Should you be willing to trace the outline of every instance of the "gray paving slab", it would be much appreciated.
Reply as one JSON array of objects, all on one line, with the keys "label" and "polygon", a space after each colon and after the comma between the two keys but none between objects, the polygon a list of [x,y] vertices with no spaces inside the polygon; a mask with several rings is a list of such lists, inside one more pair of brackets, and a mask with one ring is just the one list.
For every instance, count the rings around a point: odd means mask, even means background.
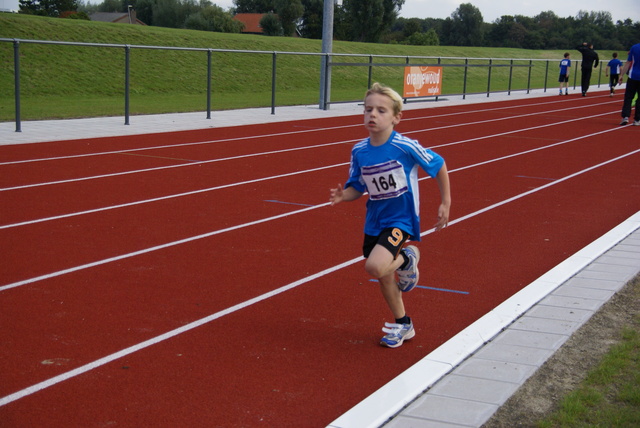
[{"label": "gray paving slab", "polygon": [[579,297],[587,299],[593,299],[601,301],[609,299],[614,294],[613,291],[600,288],[593,288],[586,286],[582,286],[579,277],[572,285],[564,284],[551,294],[555,296],[564,296]]},{"label": "gray paving slab", "polygon": [[572,334],[580,324],[579,322],[566,321],[560,322],[556,320],[534,317],[525,314],[514,322],[511,327],[514,330],[530,331],[534,332],[549,333],[568,336]]},{"label": "gray paving slab", "polygon": [[530,376],[534,372],[536,367],[532,365],[508,362],[501,362],[490,360],[486,360],[479,358],[470,358],[459,366],[457,370],[457,374],[471,378],[490,379],[496,381],[501,381],[520,384]]},{"label": "gray paving slab", "polygon": [[615,279],[605,275],[605,278],[595,278],[584,276],[581,272],[580,276],[577,276],[571,279],[566,284],[571,286],[578,285],[581,287],[613,292],[618,289],[620,281],[624,279]]},{"label": "gray paving slab", "polygon": [[602,305],[603,301],[597,299],[572,296],[563,296],[551,294],[542,301],[540,305],[554,306],[552,307],[574,308],[587,310],[592,312],[597,310]]},{"label": "gray paving slab", "polygon": [[491,342],[482,348],[470,358],[476,358],[488,360],[496,362],[507,362],[539,366],[551,356],[555,352],[551,349],[532,348],[524,346],[518,346],[510,344],[500,344],[495,342]]},{"label": "gray paving slab", "polygon": [[496,343],[513,346],[517,346],[556,351],[566,340],[568,336],[566,335],[544,332],[536,331],[508,329],[497,337],[494,341]]},{"label": "gray paving slab", "polygon": [[384,427],[404,427],[407,421],[411,419],[413,427],[466,426],[478,426],[484,421],[488,419],[500,407],[495,404],[472,401],[450,397],[429,394],[421,397],[409,406],[401,415],[397,424],[393,421]]},{"label": "gray paving slab", "polygon": [[[608,282],[612,281],[621,282],[628,281],[630,274],[627,272],[621,272],[615,268],[608,271],[586,269],[580,273],[580,278],[595,280],[594,282],[603,281]],[[617,289],[617,284],[613,287]]]}]

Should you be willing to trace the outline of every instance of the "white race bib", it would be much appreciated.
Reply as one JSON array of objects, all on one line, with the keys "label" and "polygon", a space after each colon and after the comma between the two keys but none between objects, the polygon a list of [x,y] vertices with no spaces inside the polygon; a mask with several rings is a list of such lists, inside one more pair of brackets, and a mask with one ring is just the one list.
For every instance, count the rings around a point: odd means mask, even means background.
[{"label": "white race bib", "polygon": [[408,187],[402,164],[395,160],[392,160],[381,164],[370,166],[362,167],[361,170],[362,177],[367,187],[371,199],[374,200],[388,199],[397,197],[408,191]]}]

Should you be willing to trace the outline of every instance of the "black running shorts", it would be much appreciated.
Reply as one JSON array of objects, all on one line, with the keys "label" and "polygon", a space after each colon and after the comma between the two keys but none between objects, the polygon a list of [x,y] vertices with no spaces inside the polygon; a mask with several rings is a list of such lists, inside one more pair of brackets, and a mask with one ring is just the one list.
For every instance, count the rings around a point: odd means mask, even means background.
[{"label": "black running shorts", "polygon": [[405,242],[410,238],[409,234],[398,228],[388,228],[383,230],[379,236],[374,236],[365,234],[363,246],[363,254],[365,258],[368,258],[373,249],[376,245],[380,245],[386,248],[393,256],[395,260],[402,249]]}]

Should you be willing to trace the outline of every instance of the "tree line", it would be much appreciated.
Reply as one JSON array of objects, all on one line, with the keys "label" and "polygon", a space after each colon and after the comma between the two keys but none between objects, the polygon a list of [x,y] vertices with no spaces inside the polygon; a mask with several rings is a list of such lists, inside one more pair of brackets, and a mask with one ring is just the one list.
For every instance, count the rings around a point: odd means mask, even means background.
[{"label": "tree line", "polygon": [[[575,46],[584,41],[592,42],[597,49],[622,51],[640,41],[640,21],[627,20],[614,22],[609,11],[590,12],[580,11],[574,17],[560,17],[550,10],[532,17],[504,15],[489,24],[484,21],[481,11],[470,3],[461,4],[448,18],[403,18],[398,16],[405,0],[343,0],[341,5],[334,5],[334,40],[422,45],[506,47],[543,50],[552,49],[564,49],[568,46]],[[232,18],[237,13],[264,13],[261,24],[264,34],[274,36],[297,36],[314,39],[322,39],[324,0],[233,0],[234,7],[224,10],[209,0],[104,0],[98,4],[85,3],[81,0],[20,0],[20,12],[49,16],[61,16],[84,19],[94,12],[127,12],[130,6],[136,11],[137,17],[148,25],[209,31],[238,33],[242,31],[242,24]]]}]

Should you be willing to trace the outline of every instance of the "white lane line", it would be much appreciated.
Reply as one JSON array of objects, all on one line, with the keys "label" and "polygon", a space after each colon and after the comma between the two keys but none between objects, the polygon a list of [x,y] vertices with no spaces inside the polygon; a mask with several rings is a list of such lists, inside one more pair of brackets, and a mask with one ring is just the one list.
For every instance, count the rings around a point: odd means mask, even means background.
[{"label": "white lane line", "polygon": [[[83,154],[23,160],[17,161],[0,162],[0,166],[26,163],[59,160],[63,160],[87,157],[120,154],[129,154],[141,151],[155,150],[180,147],[186,147],[200,145],[247,140],[282,136],[293,135],[306,132],[316,132],[322,130],[327,130],[327,131],[355,126],[353,125],[340,126],[324,128],[319,128],[314,130],[292,131],[277,133],[253,135],[241,137],[237,137],[214,140],[201,141],[189,143],[180,143],[157,146],[127,149]],[[135,136],[140,138],[140,135]]]},{"label": "white lane line", "polygon": [[[328,203],[323,203],[318,205],[242,224],[171,242],[137,251],[62,270],[32,278],[0,286],[0,292],[9,289],[70,273],[124,259],[163,249],[228,232],[282,218],[322,207],[328,205]],[[517,156],[521,154],[543,150],[543,148],[538,148],[517,154],[512,154],[478,163],[473,165],[461,167],[450,171],[452,173],[470,168],[488,164]],[[565,179],[559,179],[521,195],[526,195],[556,184]],[[614,128],[614,130],[607,130],[585,136],[575,138],[568,141],[574,141],[603,133],[607,133],[622,128]],[[568,178],[578,175],[591,169],[587,169],[571,175]],[[459,221],[468,217],[461,217],[460,219],[449,222],[450,225],[454,224]],[[563,143],[555,143],[550,146],[555,146]],[[430,177],[423,177],[419,181],[427,179]],[[505,200],[510,202],[513,198]],[[603,163],[595,166],[603,165],[607,163]],[[522,196],[515,196],[516,199]]]},{"label": "white lane line", "polygon": [[274,290],[225,309],[216,313],[183,326],[148,340],[114,353],[47,380],[31,386],[10,395],[0,398],[0,407],[39,391],[84,373],[118,359],[153,345],[161,342],[227,315],[255,304],[323,276],[346,267],[359,261],[364,258],[360,257],[332,267]]},{"label": "white lane line", "polygon": [[191,242],[228,232],[263,223],[312,210],[328,205],[330,203],[326,203],[301,209],[278,215],[222,229],[182,239],[124,254],[69,268],[24,280],[0,286],[0,291],[4,291],[13,288],[47,279],[53,278],[70,273],[133,257]]},{"label": "white lane line", "polygon": [[0,230],[39,223],[49,221],[105,211],[160,201],[203,193],[249,184],[272,180],[282,178],[319,171],[332,168],[349,165],[349,161],[339,164],[331,165],[272,176],[228,184],[202,189],[159,197],[121,204],[87,210],[32,220],[11,224],[1,225]]},{"label": "white lane line", "polygon": [[[291,283],[279,288],[225,309],[216,313],[138,344],[109,355],[82,366],[26,388],[4,397],[0,398],[0,407],[44,389],[99,367],[113,361],[171,338],[185,332],[260,302],[264,300],[342,269],[364,260],[363,256],[360,256]],[[457,219],[449,223],[450,226],[471,218],[511,202],[593,170],[635,154],[640,153],[640,148],[638,150],[619,156],[575,173],[548,184],[513,197]],[[434,229],[430,229],[420,235],[424,236],[433,233]],[[329,205],[326,203],[310,209]],[[298,212],[308,211],[307,208]]]},{"label": "white lane line", "polygon": [[291,152],[325,147],[359,141],[355,139],[353,140],[348,140],[322,144],[318,145],[276,150],[221,158],[203,161],[191,161],[188,163],[173,165],[136,170],[125,171],[94,176],[83,177],[56,181],[31,184],[5,188],[0,188],[0,192],[38,187],[61,184],[85,181],[96,179],[107,178],[163,170],[201,165],[232,160],[244,159],[254,157]]},{"label": "white lane line", "polygon": [[[66,218],[132,206],[159,201],[213,191],[225,188],[230,187],[259,182],[322,170],[346,165],[349,162],[325,166],[297,172],[284,174],[257,179],[234,183],[170,195],[127,203],[60,215],[37,219],[5,225],[0,225],[0,230],[6,229]],[[434,148],[450,146],[491,138],[562,124],[564,123],[549,124],[495,134],[447,143],[432,147]],[[532,152],[557,146],[575,141],[579,139],[601,134],[610,131],[607,130],[564,141],[517,153],[496,159],[500,160],[516,156],[527,154]],[[487,161],[481,163],[459,168],[456,170],[466,169],[492,162],[493,161]],[[588,119],[605,114],[600,114],[579,119],[573,119],[569,121]]]},{"label": "white lane line", "polygon": [[[148,147],[127,149],[84,154],[42,158],[14,161],[0,162],[0,166],[33,162],[38,162],[65,159],[69,159],[127,153],[142,151],[191,146],[254,139],[290,135],[294,135],[302,133],[328,131],[345,128],[362,127],[362,123],[355,124],[321,128],[317,128],[298,131],[290,131],[278,133],[266,134],[259,134],[242,137],[224,138],[226,139],[200,141],[188,143],[179,143]],[[499,107],[484,109],[471,110],[464,114],[467,115],[477,113],[496,111],[507,109],[512,111],[516,108],[521,108],[541,106],[549,104],[557,104],[557,101],[547,101],[547,102],[505,107]],[[430,115],[413,118],[404,119],[404,121],[408,121],[437,118],[451,116],[461,114],[458,112],[435,115]],[[573,108],[583,108],[608,104],[614,102],[612,101],[583,106],[577,106]],[[547,111],[535,114],[543,114]]]},{"label": "white lane line", "polygon": [[[181,164],[172,165],[113,173],[47,182],[37,183],[4,188],[0,188],[0,192],[76,182],[105,178],[170,169],[203,165],[218,162],[256,157],[274,154],[285,153],[293,151],[308,150],[360,141],[362,138],[346,140],[336,142],[300,147],[262,152],[201,161],[191,161]],[[465,126],[482,124],[492,122],[508,120],[531,116],[540,114],[548,114],[563,111],[566,109],[559,109],[542,112],[504,117],[494,119],[443,126],[403,132],[406,135],[416,133],[421,133]],[[585,117],[576,118],[551,124],[537,126],[540,127],[560,125],[576,121],[585,120],[594,117],[611,114],[614,112],[608,112]],[[537,127],[515,130],[511,133],[519,132],[523,132],[527,130],[536,129]],[[229,141],[241,140],[249,137],[242,137],[235,139],[229,139]],[[132,150],[117,152],[120,153],[130,153]],[[593,107],[591,105],[587,105],[579,108]],[[283,135],[292,133],[281,133]]]}]

